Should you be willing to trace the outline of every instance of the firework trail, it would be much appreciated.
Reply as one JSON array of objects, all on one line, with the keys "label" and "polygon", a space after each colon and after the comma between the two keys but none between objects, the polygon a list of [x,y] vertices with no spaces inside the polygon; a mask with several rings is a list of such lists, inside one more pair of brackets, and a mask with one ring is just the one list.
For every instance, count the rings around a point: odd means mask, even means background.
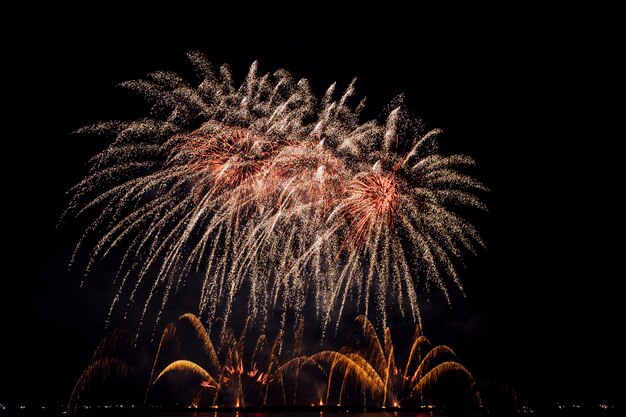
[{"label": "firework trail", "polygon": [[[103,258],[120,249],[123,254],[117,278],[118,289],[110,310],[121,302],[145,301],[140,326],[151,305],[157,308],[156,324],[169,297],[183,286],[188,277],[202,280],[198,311],[206,324],[221,316],[225,327],[236,297],[246,288],[249,316],[262,326],[275,311],[282,314],[282,326],[290,309],[298,322],[308,301],[312,301],[324,330],[333,319],[338,326],[347,299],[353,295],[358,310],[366,314],[374,307],[384,328],[388,308],[395,308],[419,321],[418,294],[436,286],[448,297],[449,280],[463,290],[456,269],[464,254],[483,244],[475,228],[457,212],[461,206],[485,208],[475,193],[486,188],[463,170],[475,161],[462,155],[442,156],[437,151],[438,129],[428,131],[399,104],[382,120],[359,121],[365,100],[353,106],[354,82],[341,94],[336,95],[334,83],[319,100],[313,94],[306,79],[295,81],[285,69],[258,76],[255,61],[242,84],[237,87],[226,64],[216,73],[203,55],[193,52],[188,55],[200,82],[191,84],[172,72],[154,72],[145,79],[121,84],[142,94],[152,106],[148,117],[128,122],[103,122],[78,131],[111,135],[111,145],[92,159],[89,175],[73,188],[68,214],[86,216],[92,219],[77,247],[73,260],[82,249],[89,250],[87,273]],[[387,307],[391,295],[397,302]]]}]

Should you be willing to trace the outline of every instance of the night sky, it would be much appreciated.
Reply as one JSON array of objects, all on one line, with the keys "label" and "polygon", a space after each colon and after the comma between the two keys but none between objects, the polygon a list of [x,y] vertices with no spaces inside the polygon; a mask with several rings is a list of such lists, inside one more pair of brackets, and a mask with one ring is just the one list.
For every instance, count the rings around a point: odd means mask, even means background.
[{"label": "night sky", "polygon": [[368,115],[375,116],[396,94],[406,93],[409,108],[433,127],[444,128],[443,150],[473,155],[479,165],[478,176],[492,190],[486,197],[489,213],[475,217],[488,249],[469,261],[461,275],[468,297],[455,296],[451,310],[436,296],[425,307],[425,332],[435,342],[450,345],[478,379],[508,381],[526,398],[537,401],[581,400],[618,400],[618,388],[611,382],[622,350],[616,340],[618,306],[624,301],[614,284],[621,279],[621,232],[617,227],[618,168],[615,147],[624,131],[609,128],[615,114],[606,103],[613,96],[610,24],[598,31],[572,21],[553,26],[556,15],[515,23],[504,18],[496,23],[486,18],[458,24],[444,19],[445,15],[432,17],[430,26],[402,24],[377,38],[367,28],[316,37],[290,31],[264,36],[257,32],[205,31],[203,27],[179,24],[162,30],[161,22],[95,24],[90,21],[28,22],[38,35],[31,41],[6,45],[3,102],[10,107],[4,118],[2,181],[3,230],[0,269],[0,402],[67,400],[73,385],[105,332],[104,322],[114,290],[106,268],[96,271],[80,289],[81,269],[67,271],[72,250],[85,225],[70,221],[57,225],[69,198],[64,194],[87,173],[87,160],[107,144],[103,139],[69,135],[74,130],[93,121],[141,116],[144,108],[141,99],[115,86],[121,81],[141,77],[150,71],[168,69],[190,73],[184,54],[192,48],[204,52],[214,64],[229,63],[239,83],[253,60],[258,59],[262,73],[284,67],[298,78],[307,77],[318,96],[335,80],[343,88],[356,75],[358,96],[368,96]]}]

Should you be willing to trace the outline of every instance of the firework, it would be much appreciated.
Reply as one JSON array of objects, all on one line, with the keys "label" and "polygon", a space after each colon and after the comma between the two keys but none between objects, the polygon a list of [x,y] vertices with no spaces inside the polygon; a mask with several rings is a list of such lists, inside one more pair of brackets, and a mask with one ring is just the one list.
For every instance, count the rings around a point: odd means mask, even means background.
[{"label": "firework", "polygon": [[[286,399],[283,383],[283,375],[292,370],[296,373],[308,361],[302,356],[293,359],[302,359],[302,362],[290,361],[288,367],[280,364],[280,348],[283,342],[283,333],[279,331],[272,345],[266,347],[266,335],[259,336],[251,353],[246,347],[247,324],[237,339],[229,327],[222,334],[220,340],[221,362],[206,329],[195,315],[187,313],[181,316],[176,323],[170,323],[164,330],[153,365],[145,397],[147,401],[151,388],[167,375],[173,373],[193,375],[200,381],[198,391],[192,404],[197,406],[204,401],[214,406],[220,405],[237,406],[249,403],[267,405],[270,386],[276,387],[281,395],[284,403]],[[202,344],[206,358],[211,367],[204,367],[197,363],[186,359],[177,359],[167,365],[156,375],[155,370],[161,366],[161,350],[168,345],[173,346],[178,355],[182,355],[183,351],[176,329],[183,321],[191,324],[193,332]],[[293,356],[299,354],[300,336],[295,335]],[[298,325],[302,333],[303,321]]]},{"label": "firework", "polygon": [[[404,370],[400,369],[396,361],[397,352],[388,327],[385,331],[382,344],[373,325],[365,316],[358,316],[355,322],[365,341],[364,345],[346,346],[337,351],[326,350],[308,354],[302,354],[301,337],[304,330],[304,320],[300,321],[292,340],[279,330],[272,343],[268,343],[267,336],[263,333],[254,340],[249,338],[248,321],[238,337],[229,327],[219,335],[219,354],[205,328],[195,315],[187,313],[165,327],[150,370],[146,365],[143,350],[132,346],[137,342],[130,331],[118,330],[105,337],[94,353],[92,360],[78,380],[72,393],[68,407],[72,412],[99,381],[111,384],[126,380],[141,388],[145,387],[144,405],[157,398],[154,392],[156,386],[164,387],[177,380],[168,378],[174,374],[188,375],[184,383],[191,384],[193,399],[188,398],[190,407],[209,406],[235,406],[279,404],[287,405],[288,394],[293,393],[293,404],[297,406],[298,381],[304,368],[312,372],[305,374],[307,384],[319,382],[322,388],[325,382],[326,395],[319,397],[320,404],[336,404],[330,401],[337,395],[337,403],[346,405],[364,400],[364,405],[393,406],[423,404],[433,399],[442,382],[452,380],[462,385],[455,385],[456,394],[470,394],[465,398],[472,403],[480,399],[473,376],[459,363],[456,353],[446,345],[432,346],[417,324]],[[187,343],[194,340],[200,342],[202,354],[198,355]],[[299,391],[305,397],[311,398],[310,385]],[[187,326],[191,331],[191,340],[185,334],[181,326]],[[287,338],[291,348],[288,353],[282,348]],[[356,398],[349,398],[351,392],[357,392]]]},{"label": "firework", "polygon": [[68,403],[68,411],[75,412],[78,405],[85,400],[85,394],[93,394],[96,389],[109,384],[124,384],[125,394],[132,396],[134,386],[142,383],[142,366],[146,357],[144,349],[136,345],[136,340],[133,333],[124,329],[117,329],[104,337],[94,352],[90,362],[75,384]]},{"label": "firework", "polygon": [[478,401],[479,396],[474,379],[465,367],[459,363],[457,356],[452,349],[444,345],[432,347],[428,339],[422,334],[419,324],[416,328],[411,349],[404,373],[395,366],[395,351],[389,328],[385,329],[384,349],[372,324],[365,316],[358,316],[356,321],[362,329],[367,345],[362,349],[345,348],[340,351],[324,351],[313,354],[310,358],[314,362],[329,365],[327,385],[326,403],[329,402],[333,376],[338,372],[341,376],[341,388],[339,392],[338,403],[345,401],[344,394],[348,385],[353,383],[365,395],[369,396],[372,402],[376,402],[382,406],[398,406],[403,402],[418,402],[423,404],[429,391],[446,375],[456,375],[467,381],[469,390],[472,394],[473,400]]},{"label": "firework", "polygon": [[[462,171],[474,161],[462,155],[444,156],[437,153],[438,129],[429,131],[401,105],[394,108],[384,120],[359,121],[364,101],[353,106],[354,82],[336,98],[333,84],[319,100],[313,95],[305,78],[296,82],[286,70],[257,76],[257,62],[252,65],[243,83],[237,87],[226,65],[216,74],[206,59],[196,52],[188,54],[200,81],[193,84],[170,72],[155,72],[144,79],[122,84],[143,94],[152,106],[149,117],[129,122],[106,122],[85,128],[80,131],[112,135],[109,147],[93,158],[90,174],[75,187],[68,212],[93,217],[75,251],[91,246],[87,273],[98,261],[120,248],[123,254],[117,279],[119,284],[110,311],[123,299],[130,303],[145,296],[142,323],[151,304],[159,307],[156,323],[171,294],[181,288],[189,277],[202,280],[198,311],[207,324],[222,315],[224,329],[232,310],[234,300],[244,288],[249,289],[248,316],[263,324],[273,312],[280,311],[284,328],[287,311],[291,309],[299,320],[308,301],[312,299],[324,330],[333,319],[338,324],[349,295],[354,293],[357,309],[367,314],[373,305],[384,328],[388,308],[396,308],[419,321],[418,294],[435,286],[448,297],[449,280],[462,289],[456,269],[461,256],[483,244],[475,228],[455,210],[464,205],[485,209],[475,193],[485,186]],[[391,294],[397,303],[386,306]]]}]

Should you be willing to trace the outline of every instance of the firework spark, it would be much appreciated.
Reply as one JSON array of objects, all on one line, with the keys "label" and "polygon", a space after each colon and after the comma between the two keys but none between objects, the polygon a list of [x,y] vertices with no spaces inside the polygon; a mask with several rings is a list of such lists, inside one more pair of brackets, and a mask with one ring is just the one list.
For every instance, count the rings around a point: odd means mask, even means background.
[{"label": "firework spark", "polygon": [[[400,104],[383,120],[359,121],[365,100],[353,107],[354,82],[336,98],[334,83],[319,100],[313,94],[306,79],[295,81],[286,70],[257,76],[257,62],[253,63],[243,83],[237,87],[227,66],[222,66],[217,74],[201,54],[193,52],[188,55],[200,79],[195,85],[170,72],[157,72],[122,85],[143,94],[152,106],[149,117],[129,122],[107,122],[80,129],[84,132],[112,134],[111,145],[92,159],[91,173],[75,187],[68,212],[93,217],[75,252],[91,246],[87,272],[99,261],[120,247],[123,254],[118,275],[118,289],[110,311],[123,299],[128,303],[145,296],[142,323],[151,304],[159,307],[156,323],[171,294],[181,288],[189,277],[202,280],[198,311],[208,324],[221,314],[225,327],[236,297],[246,287],[249,317],[264,324],[272,311],[282,312],[282,325],[290,308],[298,321],[308,300],[312,300],[324,328],[334,319],[338,325],[349,294],[354,294],[358,309],[366,314],[373,305],[384,328],[388,308],[396,308],[419,321],[418,294],[434,285],[448,297],[448,277],[462,290],[456,268],[463,254],[483,244],[475,228],[455,210],[464,205],[485,209],[475,192],[486,187],[462,171],[475,161],[462,155],[444,156],[437,153],[438,129],[429,131]],[[398,302],[387,307],[388,294]]]}]

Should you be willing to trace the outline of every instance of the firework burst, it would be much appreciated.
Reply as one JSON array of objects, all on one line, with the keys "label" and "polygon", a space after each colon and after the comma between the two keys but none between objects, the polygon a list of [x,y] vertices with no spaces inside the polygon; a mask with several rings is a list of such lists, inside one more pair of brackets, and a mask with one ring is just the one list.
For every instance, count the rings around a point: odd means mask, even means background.
[{"label": "firework burst", "polygon": [[151,304],[160,307],[155,323],[172,292],[179,290],[189,276],[202,281],[198,310],[208,324],[221,314],[225,327],[235,298],[247,287],[248,315],[264,324],[273,310],[282,312],[283,326],[288,309],[299,319],[308,300],[312,300],[325,328],[333,318],[338,323],[350,292],[356,295],[358,309],[367,313],[373,303],[384,327],[388,295],[393,295],[401,312],[409,311],[414,320],[419,320],[418,293],[434,284],[448,295],[448,277],[461,288],[455,265],[462,255],[482,244],[475,227],[453,210],[461,206],[484,207],[474,193],[485,188],[462,170],[475,162],[464,155],[443,156],[437,153],[438,129],[428,131],[401,106],[394,108],[383,121],[359,122],[364,101],[353,107],[354,82],[336,98],[333,84],[319,100],[313,95],[305,78],[295,82],[286,70],[258,76],[256,61],[242,84],[238,88],[225,64],[217,74],[201,53],[188,54],[200,81],[195,85],[170,72],[156,72],[143,79],[122,84],[141,93],[152,106],[149,117],[129,122],[104,122],[85,128],[81,132],[109,134],[114,138],[108,148],[93,158],[90,174],[74,188],[68,213],[93,216],[75,251],[91,247],[87,271],[118,246],[124,253],[117,278],[118,289],[110,311],[123,299],[129,304],[144,296],[140,288],[147,287],[142,323]]}]

